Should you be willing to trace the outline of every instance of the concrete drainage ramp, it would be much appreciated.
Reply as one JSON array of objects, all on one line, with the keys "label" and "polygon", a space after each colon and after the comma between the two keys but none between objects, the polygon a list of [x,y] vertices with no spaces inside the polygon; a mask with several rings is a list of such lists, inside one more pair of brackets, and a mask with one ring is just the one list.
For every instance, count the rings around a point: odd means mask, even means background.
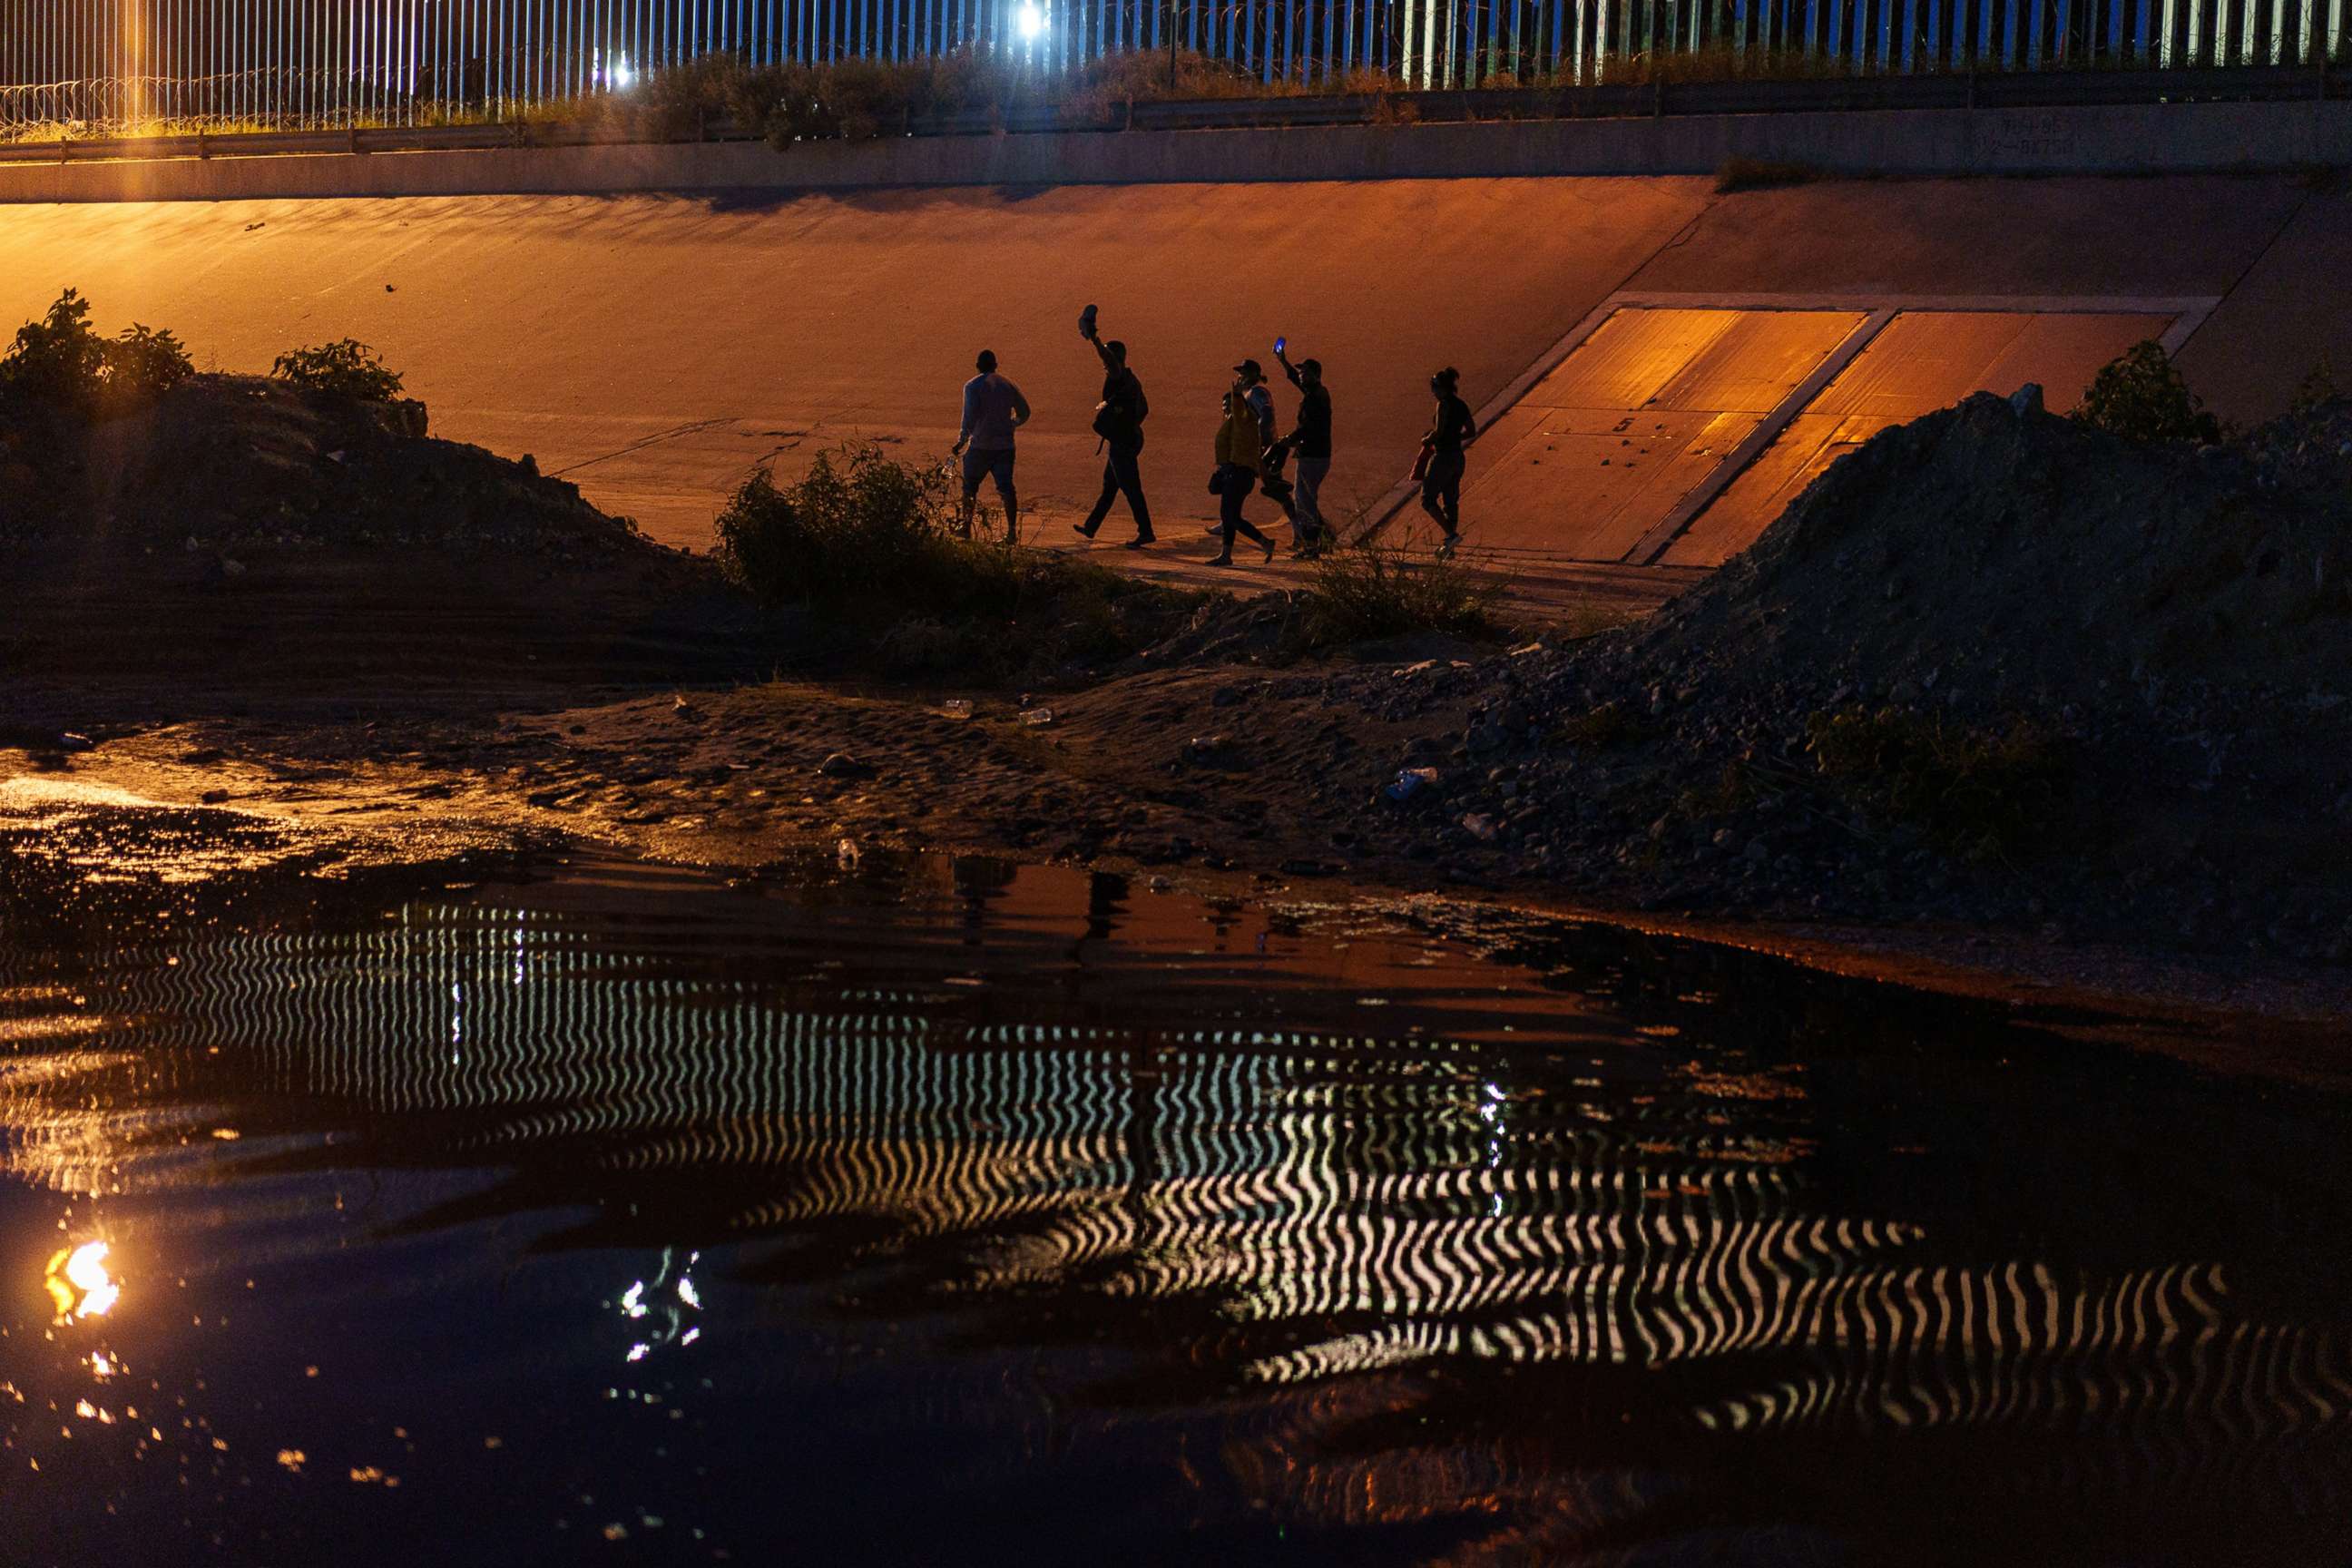
[{"label": "concrete drainage ramp", "polygon": [[1463,511],[1496,564],[1533,572],[1561,561],[1712,568],[1746,548],[1829,463],[1878,432],[1986,389],[2005,394],[2037,382],[2053,409],[2074,407],[2100,367],[2137,342],[2155,338],[2171,346],[2209,312],[2213,301],[1804,300],[1718,303],[1628,298],[1612,300],[1570,337],[1560,363],[1489,426]]}]

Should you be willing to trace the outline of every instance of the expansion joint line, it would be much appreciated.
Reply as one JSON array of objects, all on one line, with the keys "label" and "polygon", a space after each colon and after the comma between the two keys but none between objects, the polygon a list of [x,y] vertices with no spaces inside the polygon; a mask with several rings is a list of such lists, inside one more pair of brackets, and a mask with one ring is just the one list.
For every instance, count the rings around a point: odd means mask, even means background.
[{"label": "expansion joint line", "polygon": [[1630,564],[1654,565],[1678,536],[1794,421],[1896,316],[1898,309],[1886,305],[1871,312],[1849,332],[1845,339],[1763,419],[1747,438],[1725,455],[1693,489],[1622,558]]}]

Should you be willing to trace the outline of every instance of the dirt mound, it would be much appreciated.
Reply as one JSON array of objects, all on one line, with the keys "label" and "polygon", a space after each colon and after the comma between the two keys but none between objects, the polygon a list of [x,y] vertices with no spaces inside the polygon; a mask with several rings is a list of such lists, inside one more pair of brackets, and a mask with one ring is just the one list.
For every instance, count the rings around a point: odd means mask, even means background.
[{"label": "dirt mound", "polygon": [[2110,701],[2121,689],[2184,681],[2272,689],[2337,684],[2352,663],[2352,491],[2335,449],[2352,411],[2340,405],[2272,426],[2239,447],[2139,445],[1986,395],[1885,433],[1829,470],[1749,552],[1624,645],[1619,661],[1675,669],[1676,689],[1698,677],[1738,686],[1793,681],[1806,690],[1892,697],[1914,689],[1948,709],[1986,710],[2021,703]]},{"label": "dirt mound", "polygon": [[1357,701],[1387,716],[1473,702],[1465,733],[1424,738],[1389,767],[1436,768],[1387,809],[1467,876],[1551,879],[1571,892],[1614,891],[1661,907],[1748,907],[1786,914],[2056,922],[2071,933],[2352,958],[2352,408],[2339,403],[2298,414],[2228,447],[2136,444],[1999,397],[1982,396],[1883,434],[1829,469],[1742,558],[1644,623],[1559,650],[1536,649],[1449,674],[1361,681]]},{"label": "dirt mound", "polygon": [[249,541],[359,546],[416,544],[575,556],[640,549],[633,525],[596,511],[570,484],[479,448],[427,438],[422,405],[371,403],[264,378],[202,374],[180,383],[145,409],[94,424],[61,420],[53,430],[8,432],[0,455],[0,526],[17,537],[66,534],[144,545],[163,542],[226,545]]},{"label": "dirt mound", "polygon": [[315,714],[467,713],[571,694],[583,684],[649,685],[743,679],[772,668],[796,645],[792,617],[765,614],[725,583],[712,561],[660,547],[583,501],[572,486],[481,449],[424,437],[422,411],[255,377],[194,376],[136,411],[97,421],[40,408],[0,424],[0,583],[13,591],[13,615],[0,622],[0,721],[96,734],[117,723],[222,710]]}]

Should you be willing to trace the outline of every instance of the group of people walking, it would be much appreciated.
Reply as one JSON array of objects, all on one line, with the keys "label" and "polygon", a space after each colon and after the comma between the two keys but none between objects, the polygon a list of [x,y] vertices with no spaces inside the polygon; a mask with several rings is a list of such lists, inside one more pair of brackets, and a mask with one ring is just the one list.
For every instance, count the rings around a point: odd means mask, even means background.
[{"label": "group of people walking", "polygon": [[[1309,556],[1326,547],[1333,534],[1322,513],[1322,489],[1333,461],[1333,405],[1318,360],[1288,358],[1286,339],[1275,343],[1275,359],[1300,397],[1290,433],[1278,435],[1276,403],[1262,364],[1249,357],[1233,367],[1234,379],[1223,395],[1209,489],[1220,499],[1220,519],[1211,529],[1222,546],[1212,565],[1231,566],[1236,536],[1255,542],[1271,562],[1276,543],[1244,515],[1244,503],[1255,492],[1273,501],[1294,528],[1294,549]],[[1092,424],[1106,457],[1101,492],[1076,532],[1091,542],[1118,500],[1124,497],[1137,531],[1125,548],[1141,550],[1156,542],[1139,467],[1150,404],[1122,342],[1099,337],[1096,307],[1088,305],[1080,318],[1080,333],[1100,359],[1106,376]],[[1019,509],[1013,473],[1015,431],[1028,421],[1031,408],[1016,385],[1000,373],[994,353],[982,349],[963,394],[962,420],[953,452],[961,461],[961,525],[969,534],[982,480],[992,479],[1004,508],[1008,538],[1017,538]],[[1421,506],[1442,529],[1441,554],[1450,554],[1460,535],[1460,490],[1466,464],[1465,451],[1479,434],[1475,416],[1458,392],[1458,372],[1447,367],[1429,378],[1435,406],[1412,475],[1421,485]]]}]

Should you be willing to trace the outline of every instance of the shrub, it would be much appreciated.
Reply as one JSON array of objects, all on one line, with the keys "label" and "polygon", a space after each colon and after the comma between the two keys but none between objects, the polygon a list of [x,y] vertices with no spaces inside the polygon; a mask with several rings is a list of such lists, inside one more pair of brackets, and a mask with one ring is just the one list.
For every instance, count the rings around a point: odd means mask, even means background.
[{"label": "shrub", "polygon": [[770,605],[803,605],[846,634],[842,648],[900,675],[952,670],[963,679],[995,678],[1040,668],[1115,660],[1172,633],[1202,596],[1159,588],[1093,564],[955,533],[956,498],[945,467],[920,468],[896,461],[872,445],[856,444],[819,455],[804,479],[783,486],[764,469],[743,483],[716,522],[718,558],[731,578]]},{"label": "shrub", "polygon": [[638,121],[639,129],[667,142],[703,134],[711,123],[723,120],[730,112],[730,96],[737,91],[746,69],[730,55],[708,55],[654,72],[627,100]]},{"label": "shrub", "polygon": [[2095,427],[2132,440],[2218,442],[2222,437],[2218,421],[2205,411],[2158,342],[2152,340],[2141,342],[2100,370],[2073,416]]},{"label": "shrub", "polygon": [[117,409],[143,405],[194,373],[191,359],[173,333],[135,323],[103,346],[101,367],[101,404]]},{"label": "shrub", "polygon": [[720,558],[745,586],[770,602],[845,602],[879,596],[928,605],[967,569],[985,567],[978,558],[964,559],[950,531],[954,502],[945,469],[920,469],[891,460],[874,446],[859,444],[819,455],[807,475],[796,484],[779,488],[767,469],[756,473],[741,486],[716,523]]},{"label": "shrub", "polygon": [[89,305],[75,289],[67,289],[41,319],[21,326],[8,352],[0,357],[0,402],[21,411],[41,410],[86,416],[119,414],[145,405],[194,371],[187,353],[172,332],[136,324],[108,340],[89,325]]},{"label": "shrub", "polygon": [[335,393],[367,402],[392,402],[403,390],[403,376],[386,367],[373,349],[354,340],[347,339],[313,347],[295,349],[276,358],[271,375],[302,386]]},{"label": "shrub", "polygon": [[1808,719],[1809,748],[1823,777],[1875,812],[1917,826],[1955,852],[1983,859],[2028,852],[2053,844],[2065,831],[2073,764],[2061,742],[2039,726],[2021,720],[2003,729],[1972,727],[1892,707],[1874,710],[1851,707],[1817,712]]},{"label": "shrub", "polygon": [[1316,559],[1310,570],[1305,624],[1308,646],[1318,647],[1426,631],[1486,637],[1499,632],[1490,615],[1499,589],[1452,561],[1412,561],[1402,550],[1366,544],[1330,552]]},{"label": "shrub", "polygon": [[22,405],[82,408],[94,401],[103,354],[103,342],[89,324],[89,303],[68,288],[39,321],[29,321],[21,326],[6,356],[0,356],[0,394]]}]

